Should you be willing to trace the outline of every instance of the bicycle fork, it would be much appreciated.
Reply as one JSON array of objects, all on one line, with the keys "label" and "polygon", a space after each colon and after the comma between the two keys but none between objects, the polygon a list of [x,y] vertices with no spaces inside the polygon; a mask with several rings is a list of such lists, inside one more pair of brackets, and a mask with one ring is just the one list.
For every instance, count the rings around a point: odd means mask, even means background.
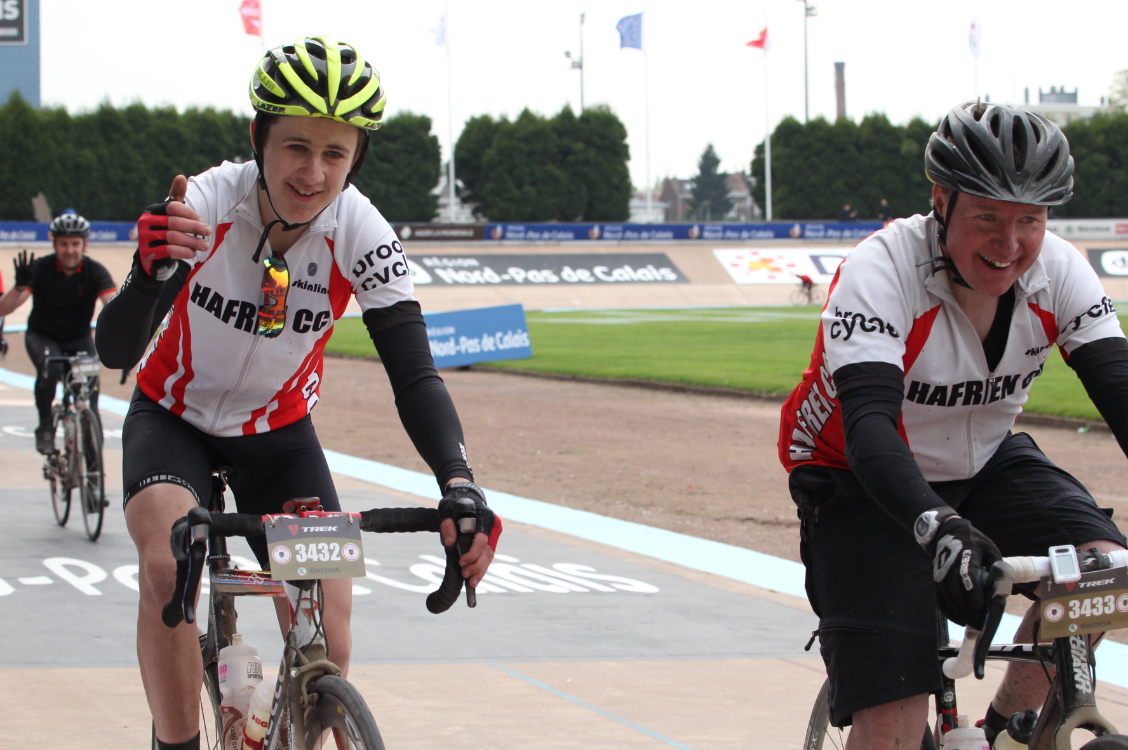
[{"label": "bicycle fork", "polygon": [[1102,716],[1096,706],[1095,693],[1095,659],[1087,635],[1074,635],[1067,638],[1057,638],[1054,642],[1055,661],[1059,666],[1049,690],[1049,697],[1039,716],[1028,745],[1031,750],[1069,750],[1071,746],[1071,734],[1074,729],[1087,729],[1097,736],[1117,733],[1116,728]]}]

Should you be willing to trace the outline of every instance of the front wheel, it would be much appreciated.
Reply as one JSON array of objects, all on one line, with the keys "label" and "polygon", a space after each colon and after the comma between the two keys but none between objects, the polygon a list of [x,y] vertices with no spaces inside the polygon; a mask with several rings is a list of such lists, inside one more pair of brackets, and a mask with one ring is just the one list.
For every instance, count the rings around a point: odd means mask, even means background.
[{"label": "front wheel", "polygon": [[305,750],[318,750],[335,747],[341,750],[384,750],[384,746],[372,714],[357,690],[343,678],[327,674],[309,684],[308,693],[318,695],[317,702],[305,711]]},{"label": "front wheel", "polygon": [[1128,735],[1108,735],[1099,737],[1082,746],[1081,750],[1128,750]]},{"label": "front wheel", "polygon": [[[851,727],[837,728],[830,725],[829,716],[829,680],[825,680],[813,706],[803,745],[804,750],[844,750]],[[926,724],[920,750],[936,750],[936,744],[930,728]]]},{"label": "front wheel", "polygon": [[[54,514],[59,526],[65,526],[69,518],[71,495],[71,489],[68,483],[68,471],[69,459],[67,455],[56,451],[46,457],[46,463],[44,467],[44,475],[48,480]],[[53,414],[52,429],[52,435],[57,436],[58,432],[64,421],[63,414],[56,409]]]},{"label": "front wheel", "polygon": [[79,432],[81,439],[76,447],[78,466],[77,476],[79,483],[84,523],[88,537],[95,542],[101,533],[104,518],[104,479],[102,455],[102,438],[100,421],[92,410],[86,409],[79,413]]}]

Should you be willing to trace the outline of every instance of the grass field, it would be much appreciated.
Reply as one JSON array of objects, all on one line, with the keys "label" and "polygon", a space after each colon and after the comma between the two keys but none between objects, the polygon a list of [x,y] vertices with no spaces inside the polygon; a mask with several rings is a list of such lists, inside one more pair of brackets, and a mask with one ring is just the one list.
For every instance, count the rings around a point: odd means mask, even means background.
[{"label": "grass field", "polygon": [[[812,308],[743,308],[739,309],[625,310],[526,314],[535,355],[532,359],[490,363],[498,367],[591,376],[640,378],[650,380],[737,388],[783,394],[792,391],[809,362],[818,323],[818,312]],[[1055,351],[1032,389],[1027,412],[1096,419],[1100,417],[1075,375]],[[361,357],[375,354],[368,334],[359,318],[340,319],[327,350]]]}]

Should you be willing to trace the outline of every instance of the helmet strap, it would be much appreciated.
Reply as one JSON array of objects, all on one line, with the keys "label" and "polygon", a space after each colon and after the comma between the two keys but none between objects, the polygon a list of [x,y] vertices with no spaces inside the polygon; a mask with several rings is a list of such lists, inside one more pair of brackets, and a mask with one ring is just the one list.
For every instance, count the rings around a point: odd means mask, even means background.
[{"label": "helmet strap", "polygon": [[943,221],[934,211],[938,226],[938,238],[942,255],[936,258],[932,258],[927,261],[933,264],[933,273],[940,268],[949,270],[951,281],[955,284],[971,289],[971,287],[962,276],[954,262],[951,258],[946,246],[947,240],[947,232],[953,215],[959,192],[952,190],[950,194],[950,198]]},{"label": "helmet strap", "polygon": [[270,231],[275,224],[281,224],[284,232],[294,231],[310,225],[329,206],[326,206],[308,221],[291,225],[283,218],[274,206],[264,176],[264,160],[262,156],[264,146],[260,121],[259,126],[255,128],[254,147],[256,164],[259,170],[258,183],[266,195],[268,202],[277,218],[267,223],[264,228],[252,257],[254,264],[258,263]]}]

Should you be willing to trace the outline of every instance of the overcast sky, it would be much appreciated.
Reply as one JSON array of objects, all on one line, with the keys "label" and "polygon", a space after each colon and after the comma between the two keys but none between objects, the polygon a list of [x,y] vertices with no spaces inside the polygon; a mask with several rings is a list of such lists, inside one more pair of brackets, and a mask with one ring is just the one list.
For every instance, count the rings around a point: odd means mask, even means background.
[{"label": "overcast sky", "polygon": [[[567,104],[579,111],[579,72],[570,69],[564,51],[579,52],[579,14],[584,11],[585,104],[607,104],[627,124],[633,182],[643,185],[646,175],[645,63],[649,74],[650,176],[692,176],[705,145],[713,143],[727,171],[747,170],[753,150],[765,133],[764,53],[744,46],[767,22],[772,34],[768,106],[772,126],[787,114],[803,119],[803,0],[728,2],[717,0],[622,0],[531,2],[527,0],[449,0],[449,37],[453,66],[454,138],[467,118],[484,113],[514,118],[524,107],[548,116]],[[1128,3],[1121,0],[978,0],[811,0],[819,15],[809,19],[810,117],[835,115],[834,61],[846,62],[847,114],[854,119],[879,111],[898,124],[918,115],[934,122],[955,104],[976,94],[976,65],[967,45],[972,17],[982,26],[982,50],[978,65],[978,91],[996,101],[1022,102],[1025,86],[1036,103],[1038,87],[1078,88],[1082,104],[1097,104],[1108,92],[1113,73],[1128,67]],[[259,39],[245,34],[237,11],[241,0],[194,0],[172,3],[149,0],[41,0],[42,103],[83,112],[108,99],[117,106],[139,100],[148,105],[209,106],[251,114],[247,91],[250,74],[263,50]],[[262,0],[265,43],[271,47],[307,34],[328,34],[353,43],[380,71],[389,96],[389,113],[408,110],[429,115],[447,156],[448,128],[446,49],[436,46],[432,32],[448,4],[442,0]],[[619,48],[618,19],[644,11],[643,40],[647,53]]]}]

